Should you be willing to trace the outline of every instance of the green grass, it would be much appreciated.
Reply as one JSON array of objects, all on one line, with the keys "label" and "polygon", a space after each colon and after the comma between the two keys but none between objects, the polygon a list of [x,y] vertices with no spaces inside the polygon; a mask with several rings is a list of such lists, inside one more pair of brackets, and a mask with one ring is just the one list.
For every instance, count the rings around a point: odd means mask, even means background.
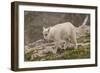
[{"label": "green grass", "polygon": [[24,55],[24,60],[27,61],[31,61],[31,56],[33,52],[33,51],[30,52]]}]

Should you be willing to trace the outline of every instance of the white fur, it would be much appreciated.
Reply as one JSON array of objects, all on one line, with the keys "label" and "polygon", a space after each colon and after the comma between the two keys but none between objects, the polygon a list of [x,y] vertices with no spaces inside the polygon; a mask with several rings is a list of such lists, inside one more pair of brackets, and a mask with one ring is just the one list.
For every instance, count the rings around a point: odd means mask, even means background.
[{"label": "white fur", "polygon": [[[74,26],[69,22],[65,22],[67,23],[58,24],[52,27],[50,27],[48,28],[48,32],[47,36],[44,36],[44,40],[45,39],[49,41],[55,41],[56,42],[56,46],[58,46],[62,40],[66,41],[66,43],[67,45],[67,42],[69,42],[73,43],[75,48],[77,47],[76,44],[77,44],[76,37],[76,30]],[[44,31],[45,33],[45,28],[43,33],[45,34]],[[47,32],[47,29],[46,30]],[[66,46],[66,47],[67,47],[68,46]]]},{"label": "white fur", "polygon": [[[48,41],[53,41],[57,43],[55,44],[58,48],[59,46],[61,41],[65,41],[65,46],[63,47],[67,48],[67,43],[70,43],[68,42],[72,43],[74,48],[77,48],[77,44],[76,35],[77,28],[76,30],[77,26],[76,28],[72,23],[68,22],[63,23],[59,24],[58,24],[54,26],[46,28],[43,27],[43,33],[44,39]],[[82,24],[84,24],[80,26],[79,29],[81,29],[81,27],[85,25],[88,19],[88,16],[87,16]]]}]

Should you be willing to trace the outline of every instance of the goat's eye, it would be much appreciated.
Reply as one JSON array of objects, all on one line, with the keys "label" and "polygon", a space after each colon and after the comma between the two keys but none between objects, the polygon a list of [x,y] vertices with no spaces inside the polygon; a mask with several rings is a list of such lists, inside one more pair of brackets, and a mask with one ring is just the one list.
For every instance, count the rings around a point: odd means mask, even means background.
[{"label": "goat's eye", "polygon": [[44,35],[47,36],[47,34]]}]

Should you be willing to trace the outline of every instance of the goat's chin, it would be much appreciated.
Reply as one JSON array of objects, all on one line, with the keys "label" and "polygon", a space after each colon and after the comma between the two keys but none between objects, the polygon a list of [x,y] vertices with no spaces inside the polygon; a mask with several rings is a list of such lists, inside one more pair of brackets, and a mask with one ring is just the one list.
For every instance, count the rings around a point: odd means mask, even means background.
[{"label": "goat's chin", "polygon": [[48,43],[53,42],[53,40],[44,39],[44,41]]}]

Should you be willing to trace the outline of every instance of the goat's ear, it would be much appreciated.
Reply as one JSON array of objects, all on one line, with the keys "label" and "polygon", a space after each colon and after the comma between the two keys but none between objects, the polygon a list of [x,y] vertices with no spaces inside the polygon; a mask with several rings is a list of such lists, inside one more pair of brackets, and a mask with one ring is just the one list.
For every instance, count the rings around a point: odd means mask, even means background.
[{"label": "goat's ear", "polygon": [[43,25],[43,30],[45,30],[45,27]]},{"label": "goat's ear", "polygon": [[48,33],[50,31],[51,27],[49,27],[48,29]]}]

